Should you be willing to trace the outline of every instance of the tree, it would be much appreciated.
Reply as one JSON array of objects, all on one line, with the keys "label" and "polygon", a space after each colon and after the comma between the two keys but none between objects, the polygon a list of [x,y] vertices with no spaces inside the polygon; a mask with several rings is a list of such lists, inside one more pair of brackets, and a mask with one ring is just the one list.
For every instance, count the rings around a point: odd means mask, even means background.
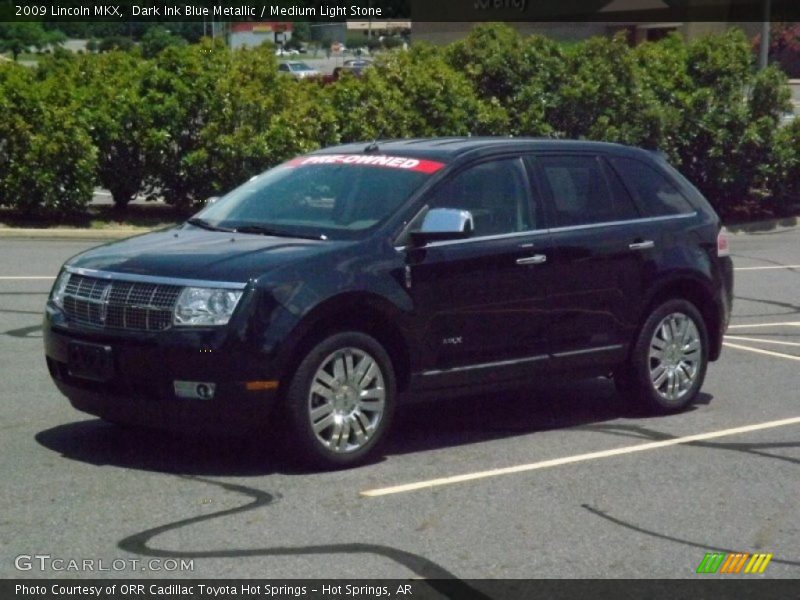
[{"label": "tree", "polygon": [[306,22],[294,22],[293,25],[292,37],[292,41],[302,42],[306,42],[310,41],[312,36],[311,31],[311,27],[310,23]]},{"label": "tree", "polygon": [[141,40],[141,45],[142,55],[146,58],[152,58],[168,47],[173,46],[181,46],[186,45],[186,40],[179,36],[175,35],[165,28],[160,26],[150,27]]},{"label": "tree", "polygon": [[789,95],[785,76],[773,67],[757,73],[754,68],[754,57],[747,39],[742,32],[733,30],[722,35],[704,37],[686,44],[676,36],[653,44],[646,44],[636,49],[638,78],[644,93],[653,95],[659,103],[664,124],[659,146],[709,199],[718,211],[725,216],[759,207],[765,199],[781,194],[782,165],[790,163],[778,156],[785,148],[779,126],[780,115],[788,108]]},{"label": "tree", "polygon": [[148,178],[147,162],[147,145],[152,127],[151,108],[144,100],[145,93],[142,84],[146,74],[152,67],[151,63],[129,53],[119,52],[109,52],[101,55],[80,57],[79,62],[78,77],[80,108],[91,125],[90,134],[98,150],[97,165],[97,176],[101,185],[110,191],[116,208],[124,208],[141,191],[147,191],[152,178]]},{"label": "tree", "polygon": [[650,95],[644,93],[637,75],[636,64],[631,50],[621,35],[612,39],[594,38],[575,46],[566,56],[566,71],[557,90],[557,100],[545,119],[561,137],[600,140],[655,147],[657,143],[660,126],[659,112]]},{"label": "tree", "polygon": [[[771,27],[771,34],[769,52],[770,62],[777,65],[791,78],[800,78],[800,23],[774,23]],[[758,52],[761,42],[760,33],[753,41],[753,49]]]},{"label": "tree", "polygon": [[101,52],[106,52],[118,50],[119,51],[130,51],[134,46],[134,42],[130,37],[122,36],[111,36],[103,39],[99,42],[98,49]]},{"label": "tree", "polygon": [[67,79],[58,82],[57,86],[48,81],[37,81],[31,70],[9,63],[0,65],[0,206],[11,207],[28,216],[50,216],[63,217],[83,210],[93,193],[96,151],[75,106],[64,100],[73,96]]},{"label": "tree", "polygon": [[19,55],[31,48],[42,49],[50,45],[62,44],[66,39],[63,33],[58,30],[47,31],[37,22],[7,22],[0,24],[0,52],[10,52],[15,62]]},{"label": "tree", "polygon": [[319,88],[312,82],[297,82],[278,73],[274,52],[268,46],[232,51],[223,45],[205,40],[196,46],[167,48],[154,59],[154,68],[149,71],[142,84],[144,104],[151,107],[152,124],[148,138],[148,172],[152,174],[164,199],[171,204],[188,209],[229,189],[278,162],[336,139],[335,119],[330,107],[316,97]]},{"label": "tree", "polygon": [[553,128],[546,122],[554,101],[554,95],[564,76],[566,60],[557,42],[541,36],[522,37],[517,31],[505,24],[494,23],[475,27],[466,38],[451,45],[446,52],[448,62],[457,70],[465,74],[480,99],[489,104],[501,107],[508,112],[509,126],[507,130],[496,131],[495,134],[538,135],[548,134]]},{"label": "tree", "polygon": [[362,78],[345,77],[330,89],[331,103],[339,116],[339,130],[342,141],[361,141],[387,137],[409,137],[482,134],[494,132],[507,126],[507,115],[498,104],[479,100],[466,77],[448,64],[440,50],[423,44],[417,44],[407,52],[391,52],[383,56],[374,67],[364,71]]}]

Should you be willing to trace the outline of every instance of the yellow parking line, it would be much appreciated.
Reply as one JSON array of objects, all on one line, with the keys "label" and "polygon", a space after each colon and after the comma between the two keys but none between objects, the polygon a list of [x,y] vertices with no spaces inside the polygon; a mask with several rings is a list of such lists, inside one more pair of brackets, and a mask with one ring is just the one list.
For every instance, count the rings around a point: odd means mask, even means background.
[{"label": "yellow parking line", "polygon": [[729,325],[727,329],[739,329],[758,328],[762,328],[784,326],[800,326],[800,320],[795,322],[788,322],[766,323],[747,324]]},{"label": "yellow parking line", "polygon": [[772,266],[750,267],[740,267],[733,269],[736,271],[746,271],[769,270],[775,270],[796,269],[800,268],[800,265],[788,265],[784,266],[783,265],[779,266]]},{"label": "yellow parking line", "polygon": [[800,347],[800,343],[775,340],[767,340],[763,339],[746,337],[736,336],[730,336],[726,335],[724,339],[728,339],[740,341],[746,341],[758,343],[789,346],[796,347]]},{"label": "yellow parking line", "polygon": [[623,447],[602,451],[588,453],[527,464],[470,473],[362,491],[361,496],[376,497],[414,491],[427,488],[437,487],[500,476],[514,474],[599,459],[663,448],[673,446],[780,427],[800,424],[800,417],[786,419],[687,436],[654,442]]},{"label": "yellow parking line", "polygon": [[740,345],[727,342],[723,342],[724,346],[742,350],[774,357],[787,359],[791,360],[800,361],[800,356],[786,354]]}]

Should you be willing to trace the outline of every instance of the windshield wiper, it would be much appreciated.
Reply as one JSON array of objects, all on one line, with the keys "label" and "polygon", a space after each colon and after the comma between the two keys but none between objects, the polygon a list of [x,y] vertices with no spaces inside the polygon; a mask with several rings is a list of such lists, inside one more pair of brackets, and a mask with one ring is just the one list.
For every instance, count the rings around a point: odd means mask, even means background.
[{"label": "windshield wiper", "polygon": [[257,225],[246,225],[248,226],[237,227],[234,231],[238,233],[280,237],[286,237],[316,240],[320,240],[324,238],[318,235],[316,236],[282,232],[268,227]]},{"label": "windshield wiper", "polygon": [[233,232],[234,230],[226,228],[215,226],[211,224],[207,221],[203,219],[199,218],[190,218],[187,222],[192,225],[211,231]]}]

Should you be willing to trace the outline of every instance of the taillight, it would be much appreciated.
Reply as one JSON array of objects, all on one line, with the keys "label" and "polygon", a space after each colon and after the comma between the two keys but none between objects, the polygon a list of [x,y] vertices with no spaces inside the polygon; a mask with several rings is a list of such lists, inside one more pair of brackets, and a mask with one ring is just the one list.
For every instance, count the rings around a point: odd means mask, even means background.
[{"label": "taillight", "polygon": [[721,228],[717,238],[717,253],[718,257],[727,257],[730,255],[729,246],[729,241],[727,236],[727,232],[725,228]]}]

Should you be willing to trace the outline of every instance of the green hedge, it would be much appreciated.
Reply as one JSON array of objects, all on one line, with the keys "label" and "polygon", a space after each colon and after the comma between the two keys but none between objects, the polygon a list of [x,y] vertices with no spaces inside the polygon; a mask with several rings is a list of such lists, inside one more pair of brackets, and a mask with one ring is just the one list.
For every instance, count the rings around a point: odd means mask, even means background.
[{"label": "green hedge", "polygon": [[0,206],[14,208],[27,215],[53,217],[70,215],[82,210],[91,197],[94,188],[97,152],[88,133],[88,126],[73,109],[69,89],[65,89],[55,78],[45,83],[38,82],[27,68],[5,64],[0,70]]},{"label": "green hedge", "polygon": [[467,38],[441,49],[417,43],[409,50],[386,53],[359,79],[346,75],[332,85],[293,81],[278,74],[271,47],[234,51],[208,40],[188,46],[166,44],[147,49],[146,58],[140,49],[77,56],[61,52],[43,60],[35,72],[10,64],[0,64],[0,205],[15,207],[28,214],[59,214],[83,208],[95,184],[108,188],[121,207],[138,194],[164,197],[168,203],[189,209],[293,155],[336,143],[387,137],[462,135],[540,136],[604,140],[660,149],[704,192],[724,216],[775,209],[800,195],[800,124],[780,128],[779,117],[789,107],[785,75],[774,67],[757,72],[750,42],[738,30],[685,43],[677,36],[631,48],[623,38],[597,38],[566,46],[540,36],[523,37],[504,24],[477,26]]}]

